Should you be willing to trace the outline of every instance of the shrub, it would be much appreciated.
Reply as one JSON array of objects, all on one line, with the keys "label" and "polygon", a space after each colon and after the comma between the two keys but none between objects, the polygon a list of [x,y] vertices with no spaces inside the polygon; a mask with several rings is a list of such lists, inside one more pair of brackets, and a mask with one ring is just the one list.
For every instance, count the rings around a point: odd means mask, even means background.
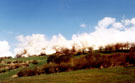
[{"label": "shrub", "polygon": [[[133,51],[130,52],[132,53],[121,53],[105,54],[101,54],[97,52],[93,53],[93,52],[88,54],[84,56],[83,56],[76,58],[71,56],[73,55],[58,55],[60,56],[53,55],[49,56],[47,60],[47,64],[44,65],[37,69],[31,69],[21,70],[18,74],[19,77],[24,76],[32,76],[34,75],[46,73],[47,74],[61,72],[66,72],[71,70],[75,70],[91,68],[106,68],[116,66],[125,66],[131,64],[135,66],[135,52]],[[32,61],[33,64],[37,64],[37,61],[35,60]],[[113,49],[109,49],[109,51],[111,50]],[[122,49],[118,49],[116,50],[120,50]]]},{"label": "shrub", "polygon": [[91,68],[96,66],[96,63],[97,59],[95,55],[91,54],[86,56],[85,57],[87,61],[87,65]]},{"label": "shrub", "polygon": [[72,66],[70,64],[66,63],[62,63],[57,65],[57,69],[55,69],[59,71],[57,72],[66,72],[72,70]]},{"label": "shrub", "polygon": [[129,62],[131,65],[132,63],[135,67],[135,53],[131,53],[127,56],[126,61]]},{"label": "shrub", "polygon": [[8,61],[7,64],[11,64],[11,61]]},{"label": "shrub", "polygon": [[13,63],[18,63],[20,61],[15,60],[17,61],[13,61]]},{"label": "shrub", "polygon": [[58,68],[57,64],[53,63],[49,64],[45,64],[44,67],[43,65],[41,69],[42,73],[51,74],[49,73],[54,73],[58,72],[57,68]]},{"label": "shrub", "polygon": [[1,57],[0,59],[0,63],[1,63],[3,59]]},{"label": "shrub", "polygon": [[47,62],[47,63],[54,62],[55,58],[59,56],[54,55],[50,55],[49,57],[48,55]]},{"label": "shrub", "polygon": [[46,64],[44,65],[38,70],[40,74],[45,73],[47,74],[59,72],[64,72],[72,70],[72,68],[70,64],[66,63],[57,64],[53,63],[49,63],[51,64]]},{"label": "shrub", "polygon": [[53,63],[59,64],[63,62],[69,62],[71,60],[72,56],[73,55],[62,55],[60,56],[52,55],[48,57],[47,62],[48,63],[52,62]]},{"label": "shrub", "polygon": [[18,77],[29,76],[33,76],[38,74],[38,72],[36,68],[35,69],[31,69],[25,68],[27,69],[23,69],[17,73]]},{"label": "shrub", "polygon": [[111,62],[109,58],[107,57],[109,56],[104,56],[100,59],[101,61],[101,65],[105,68],[110,67],[111,66]]},{"label": "shrub", "polygon": [[82,58],[74,59],[73,61],[74,63],[73,70],[84,69],[88,66],[87,63],[87,61],[85,57],[80,57]]},{"label": "shrub", "polygon": [[38,62],[37,60],[33,60],[31,63],[35,65],[39,63]]},{"label": "shrub", "polygon": [[3,73],[7,71],[6,69],[2,69],[1,68],[0,73]]},{"label": "shrub", "polygon": [[16,58],[21,58],[23,56],[18,54],[17,53]]}]

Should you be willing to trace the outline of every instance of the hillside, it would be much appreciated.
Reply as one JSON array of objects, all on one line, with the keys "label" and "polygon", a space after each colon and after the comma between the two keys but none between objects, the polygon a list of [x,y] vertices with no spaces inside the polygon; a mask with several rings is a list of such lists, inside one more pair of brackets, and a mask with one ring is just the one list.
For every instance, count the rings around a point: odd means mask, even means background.
[{"label": "hillside", "polygon": [[[13,63],[11,62],[20,61],[29,62],[35,60],[39,63],[35,65],[31,63],[29,65],[27,68],[35,68],[33,67],[44,65],[42,64],[46,63],[47,57],[45,56],[36,57],[38,56],[32,56],[34,57],[19,58],[3,59],[5,60],[3,60],[4,64],[5,65],[9,65],[6,63],[10,62]],[[26,67],[20,67],[18,68],[9,70],[7,69],[8,70],[4,69],[3,70],[5,70],[5,72],[1,73],[0,74],[0,79],[6,79],[10,78],[18,72],[24,68]],[[3,65],[2,62],[0,65]],[[1,69],[2,70],[2,67]]]},{"label": "hillside", "polygon": [[[90,68],[79,70],[67,72],[56,73],[52,74],[44,74],[33,76],[25,77],[21,77],[13,78],[13,76],[19,72],[21,70],[25,68],[25,67],[21,67],[14,69],[10,70],[6,70],[4,73],[0,73],[0,79],[2,83],[30,83],[28,82],[35,83],[53,83],[79,83],[85,83],[94,82],[92,83],[99,82],[106,83],[110,82],[115,83],[134,83],[135,81],[135,67],[129,66],[131,67],[123,67],[117,66],[118,67],[101,68],[103,69],[97,68]],[[31,63],[29,65],[27,68],[29,68],[31,69],[35,67],[39,67],[46,63],[47,61],[47,56],[32,56],[34,57],[20,58],[16,58],[4,59],[3,62],[8,63],[10,61],[11,63],[15,61],[25,61],[29,62],[35,60],[39,63],[35,65]],[[81,56],[76,56],[76,58],[79,58],[85,56],[83,55],[79,55]]]},{"label": "hillside", "polygon": [[51,74],[45,75],[47,74],[36,76],[27,77],[13,78],[15,79],[11,78],[7,78],[0,81],[3,83],[31,83],[29,82],[34,83],[97,83],[95,82],[102,83],[111,83],[109,82],[114,83],[135,83],[135,67],[126,67],[128,68],[121,67],[117,67],[115,68],[99,69],[92,69],[82,70],[67,72]]}]

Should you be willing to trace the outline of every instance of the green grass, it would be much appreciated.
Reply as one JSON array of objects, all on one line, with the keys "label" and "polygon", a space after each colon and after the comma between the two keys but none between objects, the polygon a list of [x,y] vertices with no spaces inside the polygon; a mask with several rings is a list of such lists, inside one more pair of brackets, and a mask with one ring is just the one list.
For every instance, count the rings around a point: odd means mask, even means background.
[{"label": "green grass", "polygon": [[[30,83],[135,83],[135,67],[119,67],[103,69],[94,69],[80,70],[76,71],[66,72],[51,74],[44,74],[36,76],[26,77],[12,78],[10,77],[14,75],[22,69],[24,68],[22,67],[20,68],[9,71],[0,74],[0,83]],[[36,66],[40,66],[46,63],[47,57],[45,56],[37,57],[33,56],[35,57],[20,58],[8,59],[3,60],[6,62],[11,61],[11,62],[16,60],[21,61],[26,61],[37,60],[39,62]],[[32,68],[36,65],[30,64],[29,68]],[[77,56],[76,58],[82,57],[85,55],[80,55],[82,56]]]},{"label": "green grass", "polygon": [[115,68],[99,69],[92,69],[82,70],[67,72],[51,74],[45,75],[47,74],[36,76],[27,77],[13,78],[9,78],[1,80],[2,83],[30,83],[28,82],[35,83],[135,83],[135,67],[126,67],[128,68],[121,67],[117,67]]},{"label": "green grass", "polygon": [[8,71],[4,73],[1,73],[0,76],[0,80],[5,79],[11,78],[12,75],[14,75],[22,69],[23,68],[19,68],[17,69],[13,69],[15,70]]},{"label": "green grass", "polygon": [[5,62],[12,61],[17,61],[15,60],[20,61],[25,61],[36,60],[41,61],[47,59],[47,57],[45,56],[39,56],[41,57],[37,56],[33,56],[31,57],[18,58],[14,58],[8,59],[4,59]]},{"label": "green grass", "polygon": [[45,62],[46,64],[47,56],[39,56],[41,57],[37,56],[32,56],[34,57],[28,57],[20,58],[16,58],[6,59],[2,60],[5,62],[12,61],[10,62],[17,61],[28,61],[37,60],[39,62],[38,65],[43,65]]},{"label": "green grass", "polygon": [[[11,61],[12,62],[17,60],[18,61],[26,61],[37,60],[38,62],[38,64],[36,65],[31,64],[30,63],[29,68],[34,68],[36,66],[40,66],[46,63],[47,57],[45,56],[39,56],[41,57],[37,56],[35,56],[33,57],[21,58],[17,58],[5,59],[2,61],[6,62]],[[22,69],[24,68],[22,67],[20,68],[8,71],[4,73],[0,73],[0,80],[4,79],[8,79],[9,78],[13,75],[14,75]]]}]

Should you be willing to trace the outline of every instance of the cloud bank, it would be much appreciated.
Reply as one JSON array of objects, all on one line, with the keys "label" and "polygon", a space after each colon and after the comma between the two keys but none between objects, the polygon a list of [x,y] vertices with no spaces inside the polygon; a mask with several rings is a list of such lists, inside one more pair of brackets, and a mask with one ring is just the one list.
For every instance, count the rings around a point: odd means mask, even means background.
[{"label": "cloud bank", "polygon": [[10,47],[7,41],[0,41],[0,57],[11,56],[13,56],[12,52],[10,51]]},{"label": "cloud bank", "polygon": [[[99,46],[104,46],[108,44],[123,43],[129,42],[130,43],[135,43],[135,18],[127,19],[123,19],[119,21],[116,20],[116,18],[106,17],[102,19],[101,19],[94,28],[95,29],[94,32],[88,33],[77,34],[73,34],[71,40],[67,40],[62,34],[54,35],[49,41],[44,34],[33,34],[30,36],[22,36],[24,35],[17,36],[17,40],[20,42],[17,45],[17,46],[14,51],[16,53],[14,54],[19,54],[25,56],[25,57],[34,55],[38,55],[43,54],[50,55],[57,52],[58,51],[60,51],[65,48],[70,49],[74,46],[76,51],[82,49],[90,47],[93,47],[94,49],[98,49]],[[1,56],[8,56],[13,54],[9,51],[9,49],[10,47],[6,41],[1,41],[0,44],[0,46],[5,48],[6,49],[1,48],[0,51]],[[81,27],[84,27],[84,25],[81,25]]]},{"label": "cloud bank", "polygon": [[[47,40],[45,36],[46,35],[40,34],[32,34],[32,36],[24,36],[22,35],[17,37],[18,41],[20,41],[17,48],[15,49],[16,51],[16,53],[23,54],[24,52],[24,48],[27,52],[24,55],[24,56],[39,55],[42,53],[49,55],[55,53],[57,52],[55,51],[60,51],[65,48],[72,49],[73,45],[74,46],[76,50],[82,49],[84,48],[93,47],[94,49],[98,49],[99,46],[104,46],[108,44],[114,44],[120,42],[125,43],[123,42],[128,42],[132,43],[135,42],[135,18],[128,19],[124,19],[120,21],[116,21],[116,19],[114,18],[108,17],[104,17],[106,18],[101,19],[95,27],[95,31],[91,33],[74,34],[71,40],[67,40],[65,37],[60,34],[58,35],[54,35],[51,40]],[[83,24],[79,26],[81,27],[85,27],[87,26]]]}]

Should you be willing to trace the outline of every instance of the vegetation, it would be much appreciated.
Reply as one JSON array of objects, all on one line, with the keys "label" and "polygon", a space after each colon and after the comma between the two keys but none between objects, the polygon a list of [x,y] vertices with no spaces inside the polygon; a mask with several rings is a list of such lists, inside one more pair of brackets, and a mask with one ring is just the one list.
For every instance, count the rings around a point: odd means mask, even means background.
[{"label": "vegetation", "polygon": [[[60,52],[56,52],[57,53],[49,56],[47,56],[42,54],[42,55],[38,56],[27,57],[28,58],[20,57],[20,54],[19,57],[16,58],[1,58],[0,69],[0,79],[3,79],[4,81],[3,82],[6,82],[6,79],[9,78],[13,77],[14,79],[15,77],[24,77],[22,79],[28,76],[35,76],[35,77],[42,76],[42,74],[50,74],[50,75],[43,75],[44,78],[44,76],[46,77],[51,75],[57,75],[57,74],[52,74],[52,73],[67,72],[68,73],[70,71],[70,72],[75,72],[76,69],[78,71],[78,70],[87,71],[92,71],[94,69],[95,70],[105,70],[107,73],[109,68],[110,70],[114,70],[114,71],[111,71],[112,73],[114,72],[117,71],[117,68],[125,73],[121,73],[121,75],[127,75],[126,73],[131,73],[132,72],[135,73],[135,44],[129,44],[129,43],[118,43],[113,45],[108,45],[104,47],[100,47],[99,50],[94,50],[90,46],[89,48],[85,48],[82,50],[75,51],[75,49],[68,50],[68,49],[63,49],[63,51]],[[108,78],[105,75],[101,75],[101,76],[105,76],[105,78]],[[122,70],[126,70],[130,72],[126,72]],[[132,76],[129,76],[130,78],[132,78]],[[33,80],[33,78],[31,77],[30,78],[32,78],[31,80]],[[133,79],[129,79],[134,81]],[[86,49],[89,49],[89,50],[86,50]],[[65,74],[65,73],[62,73],[62,74]],[[18,79],[21,79],[21,78],[18,78]],[[71,81],[71,82],[74,82],[74,81]],[[90,72],[91,74],[92,72]],[[111,76],[113,76],[112,74]],[[82,80],[81,82],[83,82]],[[81,69],[84,69],[84,70]],[[87,70],[90,69],[90,70]],[[63,78],[66,79],[66,78]],[[101,78],[98,78],[101,79]],[[125,79],[122,79],[125,80]],[[85,81],[88,82],[88,81]],[[115,81],[118,82],[118,81]],[[132,69],[133,68],[133,70]]]},{"label": "vegetation", "polygon": [[[4,63],[0,63],[2,67],[3,65],[3,68],[0,68],[0,71],[2,71],[0,74],[0,81],[2,79],[6,79],[10,78],[14,75],[16,74],[23,69],[28,68],[28,69],[32,69],[36,67],[36,66],[40,66],[46,63],[47,57],[46,56],[42,56],[38,57],[39,56],[32,56],[34,57],[21,58],[17,58],[3,59],[2,62]],[[12,62],[20,62],[19,64],[23,64],[21,62],[26,62],[24,63],[29,62],[29,66],[25,67],[27,66],[20,66],[19,68],[13,69],[10,70],[5,68],[5,67],[9,67],[9,64],[7,63],[11,62],[13,64],[17,64]],[[38,62],[38,63],[39,64],[35,65],[31,63],[33,60],[39,61]],[[10,66],[13,67],[14,67],[14,65]]]},{"label": "vegetation", "polygon": [[43,82],[48,83],[111,83],[109,82],[114,83],[135,83],[135,67],[112,67],[114,68],[99,69],[95,68],[97,69],[92,69],[80,70],[76,71],[66,72],[51,74],[47,74],[47,75],[45,74],[34,76],[27,77],[15,78],[14,79],[12,78],[1,80],[2,83],[30,83],[28,82],[35,83],[45,83]]}]

